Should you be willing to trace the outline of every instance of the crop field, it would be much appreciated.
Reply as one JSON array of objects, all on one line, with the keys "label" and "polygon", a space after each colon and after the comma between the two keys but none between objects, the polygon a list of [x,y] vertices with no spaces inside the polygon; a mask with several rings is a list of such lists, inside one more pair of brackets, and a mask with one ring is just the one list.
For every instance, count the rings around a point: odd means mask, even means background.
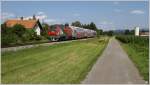
[{"label": "crop field", "polygon": [[148,81],[149,79],[149,38],[147,37],[141,37],[129,36],[125,36],[121,35],[123,36],[117,36],[116,38],[122,42],[124,43],[121,44],[129,56],[131,60],[135,63],[136,67],[138,68],[141,75],[143,76],[144,80]]},{"label": "crop field", "polygon": [[85,77],[91,68],[92,66],[96,61],[99,56],[102,52],[105,47],[106,46],[109,39],[108,37],[100,37],[102,38],[97,38],[89,39],[82,41],[74,41],[69,43],[65,43],[48,46],[43,46],[25,49],[14,52],[6,52],[2,53],[1,58],[1,70],[2,68],[1,75],[1,82],[6,84],[7,83],[12,83],[17,84],[21,83],[28,84],[34,84],[41,83],[46,84],[55,83],[59,84],[60,83],[67,83],[65,84],[72,83],[80,83]]}]

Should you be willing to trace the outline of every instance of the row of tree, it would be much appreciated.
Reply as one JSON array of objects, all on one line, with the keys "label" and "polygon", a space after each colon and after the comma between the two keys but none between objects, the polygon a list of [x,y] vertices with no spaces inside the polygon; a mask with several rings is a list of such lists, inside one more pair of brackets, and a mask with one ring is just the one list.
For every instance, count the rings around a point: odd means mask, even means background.
[{"label": "row of tree", "polygon": [[92,22],[89,24],[83,24],[79,21],[74,21],[76,22],[72,22],[71,26],[72,24],[72,26],[81,27],[88,29],[95,30],[95,31],[98,30],[94,22]]}]

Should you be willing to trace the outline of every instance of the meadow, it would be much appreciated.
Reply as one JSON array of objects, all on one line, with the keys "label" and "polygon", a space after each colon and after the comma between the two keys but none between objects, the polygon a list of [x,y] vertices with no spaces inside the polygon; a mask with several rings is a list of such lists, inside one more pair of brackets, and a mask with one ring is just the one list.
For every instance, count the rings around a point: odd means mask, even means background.
[{"label": "meadow", "polygon": [[1,82],[4,84],[35,84],[39,83],[44,84],[64,84],[62,83],[68,84],[75,83],[79,83],[83,80],[103,51],[107,44],[109,39],[108,37],[100,37],[102,38],[97,38],[89,39],[82,41],[73,41],[73,42],[57,44],[49,46],[42,46],[25,49],[13,52],[14,51],[7,52],[3,52],[1,55]]}]

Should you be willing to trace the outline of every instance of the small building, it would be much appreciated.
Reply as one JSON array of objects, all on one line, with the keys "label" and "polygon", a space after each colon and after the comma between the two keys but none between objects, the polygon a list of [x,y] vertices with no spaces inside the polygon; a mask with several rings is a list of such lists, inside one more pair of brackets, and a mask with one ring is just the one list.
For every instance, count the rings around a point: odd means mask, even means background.
[{"label": "small building", "polygon": [[27,29],[34,29],[37,34],[37,35],[41,35],[42,30],[42,26],[39,21],[40,20],[33,19],[35,18],[27,20],[23,20],[23,18],[22,16],[20,20],[15,19],[11,20],[7,20],[5,23],[7,27],[12,27],[17,24],[21,24],[22,25]]},{"label": "small building", "polygon": [[149,36],[149,31],[140,31],[140,28],[139,27],[135,27],[135,36]]},{"label": "small building", "polygon": [[139,27],[135,27],[135,36],[139,36]]}]

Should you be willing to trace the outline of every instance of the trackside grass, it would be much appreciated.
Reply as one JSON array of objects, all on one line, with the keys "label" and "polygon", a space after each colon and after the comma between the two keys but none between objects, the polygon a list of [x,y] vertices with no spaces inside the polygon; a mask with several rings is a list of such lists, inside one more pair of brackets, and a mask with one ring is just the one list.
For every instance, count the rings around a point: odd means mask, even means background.
[{"label": "trackside grass", "polygon": [[100,55],[107,44],[109,39],[108,37],[102,37],[99,39],[97,38],[89,39],[82,41],[77,41],[66,43],[57,44],[49,46],[42,46],[33,48],[25,49],[14,52],[6,52],[2,53],[1,58],[1,66],[2,71],[1,72],[1,82],[4,83],[13,83],[15,84],[19,83],[30,84],[35,84],[39,83],[46,84],[54,83],[52,84],[58,83],[56,84],[64,83],[68,84],[69,83],[80,83],[85,77],[91,68],[92,66],[96,61],[99,56]]}]

